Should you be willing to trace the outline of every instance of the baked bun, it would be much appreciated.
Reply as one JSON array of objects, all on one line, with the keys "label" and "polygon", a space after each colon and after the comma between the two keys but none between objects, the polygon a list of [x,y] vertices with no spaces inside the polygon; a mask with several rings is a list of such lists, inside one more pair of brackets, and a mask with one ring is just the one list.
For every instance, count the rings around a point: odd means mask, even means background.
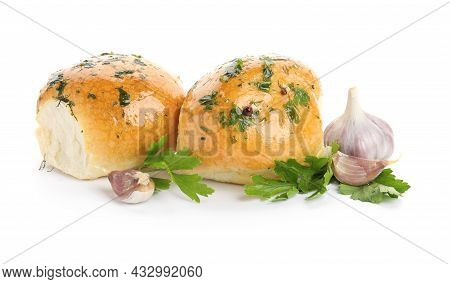
[{"label": "baked bun", "polygon": [[322,126],[317,102],[321,93],[319,80],[310,69],[296,61],[281,57],[247,57],[226,63],[202,78],[190,89],[181,109],[179,123],[177,145],[178,149],[189,149],[202,160],[202,164],[193,171],[208,179],[239,184],[251,183],[251,175],[261,174],[267,176],[273,176],[274,160],[286,160],[293,157],[302,163],[306,155],[316,155],[323,149]]},{"label": "baked bun", "polygon": [[79,64],[53,74],[46,86],[41,90],[37,105],[37,137],[44,160],[58,169],[79,179],[92,179],[108,175],[112,170],[122,170],[137,167],[142,163],[148,146],[162,136],[168,135],[170,146],[175,147],[179,111],[184,98],[184,92],[178,81],[168,73],[139,56],[130,56],[110,53],[106,53],[83,61]]}]

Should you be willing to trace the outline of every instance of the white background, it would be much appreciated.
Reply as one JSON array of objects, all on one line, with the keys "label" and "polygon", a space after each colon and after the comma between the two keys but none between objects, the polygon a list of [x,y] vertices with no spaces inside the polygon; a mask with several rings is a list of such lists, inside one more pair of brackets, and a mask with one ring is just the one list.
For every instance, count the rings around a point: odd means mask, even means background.
[{"label": "white background", "polygon": [[[397,151],[403,155],[394,169],[413,186],[403,199],[378,205],[354,201],[330,188],[329,192],[341,202],[328,195],[308,202],[300,195],[286,202],[269,204],[244,196],[242,187],[210,182],[217,192],[199,205],[188,200],[175,189],[156,195],[147,203],[135,206],[111,202],[0,267],[11,268],[42,266],[55,267],[84,265],[90,268],[116,268],[129,273],[134,265],[202,265],[204,273],[201,279],[133,279],[130,275],[115,279],[97,279],[98,282],[119,283],[126,281],[168,283],[303,283],[332,281],[352,283],[408,282],[449,283],[449,266],[423,250],[429,251],[446,262],[450,262],[450,190],[447,183],[450,139],[449,115],[450,95],[450,4],[322,78],[322,114],[325,125],[344,111],[347,88],[354,85],[359,86],[362,103],[366,110],[387,120],[393,127],[396,135]],[[87,1],[19,1],[5,0],[8,4],[93,54],[109,51],[140,54],[181,77],[186,90],[201,76],[223,62],[238,56],[277,53],[301,60],[322,75],[438,7],[446,1],[242,1]],[[34,135],[35,124],[35,106],[39,89],[45,84],[50,73],[86,58],[87,54],[0,3],[0,160],[0,263],[4,262],[108,201],[112,196],[107,180],[79,181],[57,172],[38,171],[41,158]],[[0,279],[2,283],[20,283],[27,279]],[[65,282],[81,281],[66,278]],[[376,220],[378,224],[356,210]]]}]

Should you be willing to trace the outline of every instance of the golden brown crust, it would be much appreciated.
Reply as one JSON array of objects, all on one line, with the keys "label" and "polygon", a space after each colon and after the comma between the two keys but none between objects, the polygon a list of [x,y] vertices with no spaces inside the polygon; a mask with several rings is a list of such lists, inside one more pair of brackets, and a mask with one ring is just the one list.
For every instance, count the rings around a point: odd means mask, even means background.
[{"label": "golden brown crust", "polygon": [[50,101],[60,101],[62,105],[69,107],[80,126],[82,131],[86,149],[91,163],[96,167],[102,167],[106,170],[119,169],[137,166],[142,160],[148,145],[155,141],[162,136],[168,134],[171,146],[175,146],[179,111],[184,98],[184,92],[178,81],[165,71],[139,56],[131,56],[109,53],[83,61],[70,68],[55,73],[45,87],[41,90],[37,106],[38,117],[40,108]]},{"label": "golden brown crust", "polygon": [[[295,157],[298,161],[303,161],[306,155],[316,155],[323,147],[321,121],[317,101],[320,97],[321,91],[318,79],[309,68],[296,61],[280,57],[265,58],[247,57],[243,59],[242,70],[237,74],[228,78],[223,77],[227,72],[235,70],[237,61],[228,62],[202,78],[191,88],[182,106],[179,123],[178,149],[188,148],[203,161],[195,171],[205,177],[221,181],[237,183],[249,183],[251,174],[270,173],[274,165],[274,160],[284,160]],[[237,105],[241,110],[250,105],[255,114],[249,126],[242,132],[238,123],[229,126],[231,114]],[[298,103],[295,108],[299,118],[298,122],[291,121],[286,111],[286,104],[295,98],[295,89],[301,89],[307,92],[310,101],[304,106]],[[213,94],[217,92],[214,105],[209,110],[199,102],[204,96]],[[264,80],[264,64],[269,64],[272,75],[268,79],[271,83],[269,88],[260,85]]]}]

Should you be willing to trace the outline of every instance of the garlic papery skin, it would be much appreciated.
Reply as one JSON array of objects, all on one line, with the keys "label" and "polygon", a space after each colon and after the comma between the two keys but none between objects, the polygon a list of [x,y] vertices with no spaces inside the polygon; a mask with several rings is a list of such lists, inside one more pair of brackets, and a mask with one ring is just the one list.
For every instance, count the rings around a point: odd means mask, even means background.
[{"label": "garlic papery skin", "polygon": [[144,173],[136,170],[127,170],[123,171],[114,171],[109,174],[108,178],[111,184],[112,188],[116,194],[122,202],[134,204],[143,202],[149,199],[153,194],[155,189],[155,185],[153,181],[148,173]]},{"label": "garlic papery skin", "polygon": [[135,204],[144,202],[148,200],[153,195],[155,187],[154,183],[151,179],[148,185],[141,185],[134,190],[131,191],[127,194],[119,197],[122,202],[131,204]]},{"label": "garlic papery skin", "polygon": [[390,126],[383,120],[363,111],[359,103],[358,96],[358,92],[356,88],[350,88],[348,94],[347,106],[344,114],[333,121],[326,127],[324,134],[325,145],[330,145],[336,141],[340,146],[340,151],[345,154],[356,157],[371,160],[385,160],[390,158],[394,149],[394,145],[393,132]]},{"label": "garlic papery skin", "polygon": [[375,179],[383,170],[387,165],[392,164],[392,161],[382,160],[370,160],[352,156],[347,155],[339,151],[333,156],[333,173],[336,178],[341,182],[349,185],[358,186],[367,184]]}]

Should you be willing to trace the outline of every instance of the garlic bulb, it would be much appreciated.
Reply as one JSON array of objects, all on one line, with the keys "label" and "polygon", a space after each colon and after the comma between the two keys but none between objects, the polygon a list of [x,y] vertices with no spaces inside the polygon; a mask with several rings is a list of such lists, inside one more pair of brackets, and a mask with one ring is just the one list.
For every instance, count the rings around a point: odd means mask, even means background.
[{"label": "garlic bulb", "polygon": [[348,155],[371,160],[382,160],[387,159],[392,155],[394,147],[393,132],[390,126],[384,120],[364,112],[359,104],[357,90],[356,88],[350,88],[348,95],[347,107],[344,114],[329,124],[325,130],[324,137],[326,146],[334,142],[340,143],[340,151]]},{"label": "garlic bulb", "polygon": [[149,199],[153,195],[155,187],[154,183],[151,179],[149,174],[145,173],[135,170],[126,170],[124,171],[114,171],[109,174],[108,178],[115,193],[119,196],[120,200],[126,203],[130,203],[134,204],[143,202]]},{"label": "garlic bulb", "polygon": [[347,184],[357,186],[369,183],[376,178],[387,165],[393,162],[387,161],[393,153],[394,147],[393,132],[390,126],[383,120],[367,113],[363,111],[359,104],[356,87],[349,89],[347,105],[345,113],[328,125],[325,131],[324,136],[325,144],[330,146],[333,142],[337,142],[340,146],[340,150],[333,158],[333,171],[336,178],[340,181]]}]

